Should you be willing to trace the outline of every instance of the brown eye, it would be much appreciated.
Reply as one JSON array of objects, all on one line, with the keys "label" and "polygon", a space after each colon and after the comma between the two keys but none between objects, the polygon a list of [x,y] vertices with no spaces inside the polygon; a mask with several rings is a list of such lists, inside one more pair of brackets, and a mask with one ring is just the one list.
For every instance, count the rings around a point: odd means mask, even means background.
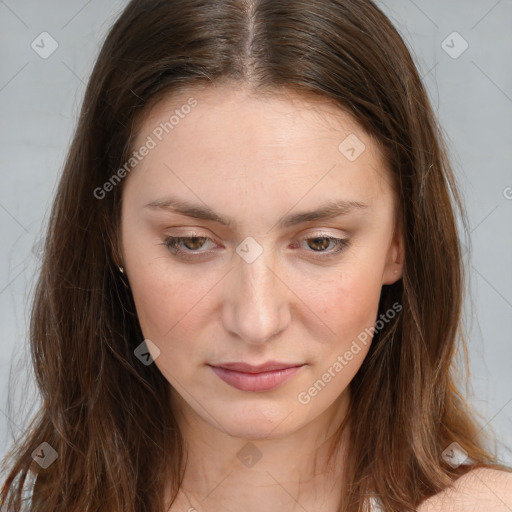
[{"label": "brown eye", "polygon": [[340,253],[350,246],[350,241],[347,239],[343,239],[330,236],[318,236],[316,237],[310,237],[303,239],[307,245],[307,252],[312,253],[318,253],[318,256],[313,256],[319,258],[327,258]]},{"label": "brown eye", "polygon": [[[206,237],[193,236],[187,237],[175,237],[169,236],[164,239],[163,243],[169,250],[172,254],[178,257],[200,257],[201,255],[210,253],[211,251],[200,250],[205,247],[205,243],[208,241],[214,242],[210,238]],[[193,251],[199,251],[196,253]]]},{"label": "brown eye", "polygon": [[314,250],[317,251],[326,249],[330,246],[329,245],[333,239],[328,237],[319,237],[315,238],[311,238],[307,239],[308,241],[308,246]]},{"label": "brown eye", "polygon": [[[191,250],[197,250],[201,248],[204,243],[207,239],[206,237],[191,237],[187,238],[183,238],[181,239],[186,247]],[[188,241],[192,241],[190,243],[186,242]]]}]

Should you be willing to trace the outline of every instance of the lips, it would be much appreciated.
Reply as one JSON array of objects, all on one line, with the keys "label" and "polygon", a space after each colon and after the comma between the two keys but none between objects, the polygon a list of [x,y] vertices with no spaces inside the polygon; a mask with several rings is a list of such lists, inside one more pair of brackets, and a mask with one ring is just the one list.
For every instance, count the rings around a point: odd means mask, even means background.
[{"label": "lips", "polygon": [[268,362],[261,365],[255,366],[244,363],[228,363],[217,366],[209,365],[215,374],[226,383],[235,388],[242,391],[260,392],[269,391],[281,385],[299,371],[304,364],[296,364],[273,362]]},{"label": "lips", "polygon": [[302,363],[286,363],[274,361],[269,361],[259,365],[252,365],[245,363],[241,362],[225,363],[214,365],[210,365],[217,367],[244,373],[250,373],[252,374],[280,370],[302,366]]}]

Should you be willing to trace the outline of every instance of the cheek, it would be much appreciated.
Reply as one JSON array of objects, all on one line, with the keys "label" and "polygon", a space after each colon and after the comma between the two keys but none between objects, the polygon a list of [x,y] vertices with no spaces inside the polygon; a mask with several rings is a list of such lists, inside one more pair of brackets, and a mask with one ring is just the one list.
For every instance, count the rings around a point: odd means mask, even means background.
[{"label": "cheek", "polygon": [[130,278],[130,284],[134,298],[138,317],[144,336],[159,344],[163,342],[168,343],[175,337],[176,333],[180,332],[187,323],[190,313],[207,292],[207,287],[196,284],[192,287],[189,281],[184,281],[176,275],[170,275],[169,269],[164,269],[164,265],[147,265],[143,267],[139,267],[132,271]]},{"label": "cheek", "polygon": [[347,387],[358,371],[367,355],[371,345],[372,335],[371,329],[375,324],[380,296],[381,285],[379,280],[361,268],[345,272],[341,275],[337,273],[337,283],[324,284],[325,293],[310,296],[311,309],[319,312],[318,316],[329,329],[330,335],[323,338],[323,342],[317,339],[316,356],[312,370],[314,376],[309,380],[314,384],[319,378],[325,385],[325,391],[322,391],[322,396],[317,405],[333,402]]},{"label": "cheek", "polygon": [[158,271],[158,265],[150,265],[143,268],[139,268],[133,272],[130,281],[137,314],[144,338],[148,339],[158,347],[159,352],[156,357],[152,352],[154,363],[167,380],[177,389],[181,389],[179,384],[190,379],[190,363],[202,355],[198,351],[198,346],[190,341],[193,334],[194,324],[202,322],[197,316],[200,312],[201,304],[200,297],[206,293],[182,282]]},{"label": "cheek", "polygon": [[336,333],[336,340],[342,340],[347,341],[375,323],[382,286],[381,277],[378,266],[369,261],[365,263],[361,258],[356,262],[347,262],[342,270],[330,275],[329,280],[322,280],[315,283],[308,282],[308,287],[302,289],[301,295],[306,303],[330,329]]}]

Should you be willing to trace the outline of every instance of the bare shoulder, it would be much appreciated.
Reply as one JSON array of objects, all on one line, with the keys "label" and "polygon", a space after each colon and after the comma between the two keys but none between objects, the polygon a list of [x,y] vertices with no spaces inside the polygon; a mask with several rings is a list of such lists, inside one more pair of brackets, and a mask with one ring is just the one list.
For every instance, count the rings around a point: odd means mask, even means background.
[{"label": "bare shoulder", "polygon": [[423,502],[418,508],[418,512],[465,512],[469,511],[476,512],[512,512],[512,473],[499,470],[484,468],[478,468],[469,472],[458,479],[447,489]]}]

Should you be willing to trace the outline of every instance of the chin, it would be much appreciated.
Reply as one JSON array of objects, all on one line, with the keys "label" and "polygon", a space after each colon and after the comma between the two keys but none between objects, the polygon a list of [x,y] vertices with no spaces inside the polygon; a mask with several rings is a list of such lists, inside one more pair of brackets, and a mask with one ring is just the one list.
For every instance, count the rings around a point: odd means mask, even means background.
[{"label": "chin", "polygon": [[249,441],[259,441],[277,439],[287,436],[290,432],[287,430],[283,430],[277,429],[279,422],[268,425],[270,424],[263,422],[260,424],[242,424],[239,422],[235,425],[225,425],[231,437],[237,438]]},{"label": "chin", "polygon": [[[277,439],[290,434],[297,419],[293,414],[293,409],[286,405],[279,406],[278,404],[242,404],[238,407],[232,402],[229,412],[223,407],[222,411],[217,414],[213,413],[213,417],[221,418],[220,424],[231,436],[239,438],[257,440],[262,439]],[[212,426],[219,428],[219,425],[214,423]],[[211,423],[211,417],[207,420]]]}]

